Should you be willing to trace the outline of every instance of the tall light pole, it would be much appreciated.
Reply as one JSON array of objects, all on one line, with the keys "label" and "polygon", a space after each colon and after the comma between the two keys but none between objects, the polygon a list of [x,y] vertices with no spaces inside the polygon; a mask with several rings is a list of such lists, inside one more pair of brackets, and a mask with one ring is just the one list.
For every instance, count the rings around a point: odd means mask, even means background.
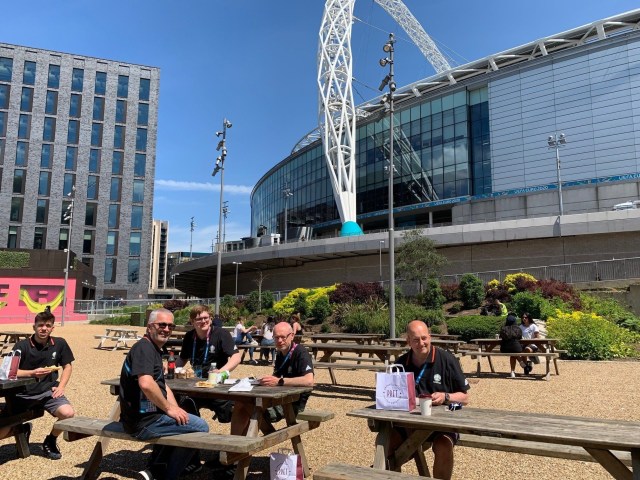
[{"label": "tall light pole", "polygon": [[379,243],[379,273],[380,285],[383,286],[382,266],[382,249],[384,245],[384,240],[380,240]]},{"label": "tall light pole", "polygon": [[243,263],[241,262],[235,262],[234,260],[233,264],[236,265],[235,285],[235,296],[237,299],[238,293],[238,267]]},{"label": "tall light pole", "polygon": [[559,213],[562,217],[564,212],[563,209],[562,184],[561,181],[561,166],[559,152],[560,148],[566,145],[566,138],[564,133],[550,135],[548,138],[548,149],[555,149],[556,155],[556,163],[557,177],[559,200]]},{"label": "tall light pole", "polygon": [[220,171],[220,191],[219,214],[218,242],[217,251],[216,293],[215,302],[215,315],[219,315],[220,307],[220,293],[221,273],[222,253],[221,242],[222,238],[223,206],[224,201],[223,192],[224,165],[227,153],[226,142],[226,136],[227,128],[232,128],[232,123],[224,117],[222,131],[217,131],[216,136],[221,138],[216,148],[217,151],[221,151],[221,155],[217,157],[214,169],[211,176],[215,176]]},{"label": "tall light pole", "polygon": [[65,221],[69,220],[69,226],[68,230],[66,254],[66,260],[64,272],[65,273],[63,291],[64,289],[63,303],[61,319],[61,326],[64,326],[65,318],[67,307],[67,300],[68,294],[67,290],[70,265],[70,254],[71,240],[73,216],[75,196],[75,187],[74,185],[68,195],[71,200],[67,208],[63,218]]},{"label": "tall light pole", "polygon": [[395,264],[394,241],[394,219],[393,215],[394,195],[393,183],[394,163],[394,95],[396,88],[396,84],[394,80],[394,33],[389,33],[389,39],[383,47],[383,51],[389,55],[379,61],[381,67],[389,66],[389,72],[382,81],[379,90],[383,90],[387,85],[389,89],[389,93],[385,96],[389,106],[389,158],[388,181],[388,223],[389,243],[388,247],[389,255],[389,298],[390,338],[396,338],[395,321]]},{"label": "tall light pole", "polygon": [[284,243],[286,244],[288,240],[288,231],[287,233],[288,227],[288,204],[289,198],[293,196],[293,192],[289,186],[286,186],[282,191],[285,200],[284,221]]},{"label": "tall light pole", "polygon": [[196,226],[196,224],[194,220],[195,217],[192,216],[191,218],[190,225],[190,260],[192,259],[193,247],[192,249],[193,237],[193,233]]}]

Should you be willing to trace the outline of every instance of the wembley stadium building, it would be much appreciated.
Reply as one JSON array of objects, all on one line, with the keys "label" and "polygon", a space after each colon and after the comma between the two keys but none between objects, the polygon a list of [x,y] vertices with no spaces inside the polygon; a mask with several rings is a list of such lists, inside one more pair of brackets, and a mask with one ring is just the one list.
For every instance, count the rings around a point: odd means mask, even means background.
[{"label": "wembley stadium building", "polygon": [[[634,10],[478,60],[398,89],[395,94],[394,177],[394,216],[397,229],[420,228],[440,245],[441,252],[449,258],[448,274],[553,265],[638,256],[640,213],[640,169],[640,10]],[[365,234],[357,237],[338,237],[341,225],[319,136],[309,135],[295,146],[291,154],[264,174],[252,191],[252,237],[245,240],[246,249],[223,254],[222,293],[233,293],[235,281],[240,294],[255,289],[255,270],[270,270],[262,288],[281,290],[348,280],[378,280],[381,276],[388,218],[388,193],[389,121],[385,106],[377,99],[360,107],[356,133],[357,191],[357,221]],[[180,266],[178,287],[193,295],[210,296],[215,287],[215,254]],[[284,238],[286,223],[288,243],[275,245],[274,232]]]}]

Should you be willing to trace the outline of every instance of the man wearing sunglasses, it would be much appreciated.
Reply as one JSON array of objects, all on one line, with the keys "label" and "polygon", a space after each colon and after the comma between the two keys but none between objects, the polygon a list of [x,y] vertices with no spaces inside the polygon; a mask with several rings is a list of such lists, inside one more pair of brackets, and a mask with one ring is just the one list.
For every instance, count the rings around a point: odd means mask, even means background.
[{"label": "man wearing sunglasses", "polygon": [[[204,420],[188,413],[179,406],[173,393],[165,381],[162,357],[162,349],[175,328],[173,313],[165,309],[158,309],[151,312],[144,337],[135,344],[127,355],[121,371],[120,388],[121,421],[126,431],[141,440],[194,432],[208,432],[208,425]],[[170,480],[177,480],[195,453],[194,449],[155,445],[147,469],[139,473],[139,478],[146,480],[161,479]]]}]

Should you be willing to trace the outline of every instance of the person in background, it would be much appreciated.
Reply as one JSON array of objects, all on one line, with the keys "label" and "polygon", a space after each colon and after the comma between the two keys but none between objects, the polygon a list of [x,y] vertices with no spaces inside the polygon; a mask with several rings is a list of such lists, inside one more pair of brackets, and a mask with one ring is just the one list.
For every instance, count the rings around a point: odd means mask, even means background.
[{"label": "person in background", "polygon": [[[266,322],[263,326],[262,333],[263,337],[261,342],[261,346],[265,347],[266,346],[270,347],[275,345],[275,342],[273,338],[273,333],[275,326],[275,321],[273,317],[269,316]],[[271,348],[262,348],[261,351],[261,359],[263,358],[272,364],[275,364],[276,350]]]},{"label": "person in background", "polygon": [[[162,359],[163,348],[175,328],[174,317],[171,311],[164,309],[158,309],[151,312],[144,337],[133,345],[126,357],[121,370],[119,399],[121,407],[120,419],[126,431],[142,441],[160,437],[196,432],[208,432],[208,425],[203,419],[187,412],[179,406],[173,392],[165,382],[164,369]],[[138,473],[140,479],[147,480],[177,480],[198,450],[188,448],[154,445],[147,469]]]},{"label": "person in background", "polygon": [[[239,317],[236,325],[232,334],[236,345],[244,345],[259,346],[258,342],[252,338],[251,333],[257,330],[256,324],[249,327],[245,327],[244,322],[244,317]],[[250,363],[257,366],[258,362],[254,358],[254,354],[255,348],[249,348]]]},{"label": "person in background", "polygon": [[[33,326],[34,334],[29,338],[15,344],[13,351],[20,351],[20,361],[17,373],[17,377],[32,377],[37,379],[37,383],[26,386],[25,391],[16,395],[15,408],[14,413],[20,413],[37,407],[42,408],[58,419],[72,418],[76,413],[65,395],[65,389],[70,379],[72,372],[73,353],[64,338],[51,336],[54,329],[55,317],[47,308],[44,312],[38,313],[35,317]],[[53,460],[61,459],[62,455],[57,445],[57,437],[54,433],[55,424],[51,432],[46,436],[42,445],[43,452],[46,457]],[[25,423],[21,427],[28,440],[31,432],[31,423]],[[0,438],[7,436],[10,431],[10,427],[0,428]],[[48,368],[62,366],[62,372]]]},{"label": "person in background", "polygon": [[[531,314],[527,312],[522,314],[520,328],[522,332],[522,339],[534,339],[541,338],[540,331]],[[539,363],[539,358],[536,356],[528,357],[525,365],[523,366],[525,374],[529,374],[533,368],[533,363]],[[524,351],[534,353],[538,351],[538,346],[534,344],[525,346]]]},{"label": "person in background", "polygon": [[293,332],[294,337],[303,334],[303,328],[300,322],[300,315],[301,314],[297,313],[296,314],[292,314],[289,319],[289,324],[291,325]]},{"label": "person in background", "polygon": [[[522,337],[522,332],[519,326],[516,325],[517,319],[514,314],[511,313],[507,315],[505,323],[501,329],[499,335],[501,340],[500,347],[500,352],[505,353],[518,353],[522,352],[522,346],[519,341]],[[511,378],[515,378],[515,370],[517,358],[517,357],[510,357],[510,366],[511,370],[510,374]],[[525,373],[529,373],[526,370],[525,368]]]}]

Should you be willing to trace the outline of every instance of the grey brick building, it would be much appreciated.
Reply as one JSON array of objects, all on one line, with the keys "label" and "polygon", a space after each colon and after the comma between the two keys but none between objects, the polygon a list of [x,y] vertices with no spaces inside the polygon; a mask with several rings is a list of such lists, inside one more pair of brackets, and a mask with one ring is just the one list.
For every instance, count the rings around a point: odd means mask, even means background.
[{"label": "grey brick building", "polygon": [[[0,246],[10,248],[46,249],[59,250],[69,247],[93,272],[97,279],[96,296],[113,296],[129,298],[147,295],[149,281],[153,192],[155,168],[159,74],[159,68],[0,43]],[[67,214],[72,196],[74,206],[71,226]]]}]

